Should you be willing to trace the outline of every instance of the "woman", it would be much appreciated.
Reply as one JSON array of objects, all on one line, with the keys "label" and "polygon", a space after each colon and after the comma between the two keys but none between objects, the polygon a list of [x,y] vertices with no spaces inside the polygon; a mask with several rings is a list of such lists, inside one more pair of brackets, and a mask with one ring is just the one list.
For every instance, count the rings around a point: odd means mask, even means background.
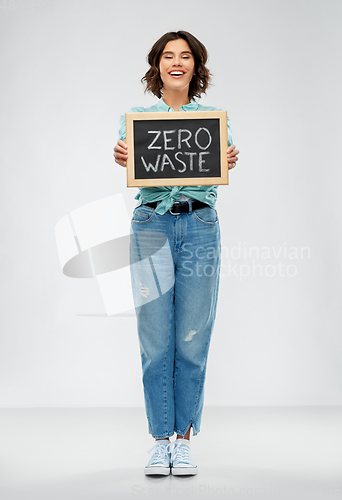
[{"label": "woman", "polygon": [[[194,437],[199,432],[203,405],[203,395],[208,349],[216,311],[220,265],[220,228],[215,205],[217,194],[217,186],[142,187],[137,197],[139,202],[133,213],[130,249],[132,288],[136,311],[142,366],[145,403],[149,432],[155,439],[155,445],[149,450],[151,457],[145,468],[145,474],[197,474],[197,467],[190,454],[190,432],[192,427]],[[200,111],[217,109],[201,105],[193,99],[205,92],[209,85],[210,73],[206,67],[207,53],[205,46],[187,31],[165,33],[153,46],[148,56],[149,68],[142,80],[146,85],[146,90],[151,92],[159,98],[158,104],[149,108],[132,108],[130,112],[159,111]],[[126,141],[125,116],[120,119],[120,138],[114,149],[115,162],[125,168],[128,156]],[[235,167],[239,152],[232,143],[230,123],[228,118],[228,168]],[[169,439],[175,432],[178,436],[172,444]]]}]

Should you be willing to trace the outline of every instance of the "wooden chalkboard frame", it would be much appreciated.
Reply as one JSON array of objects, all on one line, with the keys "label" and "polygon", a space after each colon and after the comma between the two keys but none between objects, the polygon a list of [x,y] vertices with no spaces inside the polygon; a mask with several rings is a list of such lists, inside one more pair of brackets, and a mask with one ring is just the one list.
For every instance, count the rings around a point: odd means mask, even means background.
[{"label": "wooden chalkboard frame", "polygon": [[[227,122],[227,111],[191,111],[187,112],[148,112],[126,113],[126,139],[128,148],[127,171],[127,187],[160,186],[185,186],[216,185],[229,184],[228,171],[227,151],[228,145]],[[134,122],[138,120],[149,120],[154,121],[175,119],[180,120],[200,120],[209,118],[219,119],[220,147],[220,153],[221,175],[216,177],[188,177],[153,179],[135,179],[134,156]]]}]

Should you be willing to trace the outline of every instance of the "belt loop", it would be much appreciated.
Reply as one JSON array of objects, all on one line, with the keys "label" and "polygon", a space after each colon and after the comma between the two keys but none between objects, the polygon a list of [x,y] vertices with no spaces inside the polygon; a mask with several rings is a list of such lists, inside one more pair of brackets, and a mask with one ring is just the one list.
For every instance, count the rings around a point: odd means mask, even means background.
[{"label": "belt loop", "polygon": [[192,213],[192,200],[189,199],[188,201],[189,207],[189,213]]}]

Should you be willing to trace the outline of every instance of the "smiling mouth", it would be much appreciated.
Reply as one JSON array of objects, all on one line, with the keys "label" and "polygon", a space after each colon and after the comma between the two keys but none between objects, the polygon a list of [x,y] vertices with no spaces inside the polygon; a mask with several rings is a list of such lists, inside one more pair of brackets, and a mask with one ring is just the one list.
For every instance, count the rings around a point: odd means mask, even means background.
[{"label": "smiling mouth", "polygon": [[168,74],[174,78],[179,78],[185,75],[185,73],[181,71],[173,71]]}]

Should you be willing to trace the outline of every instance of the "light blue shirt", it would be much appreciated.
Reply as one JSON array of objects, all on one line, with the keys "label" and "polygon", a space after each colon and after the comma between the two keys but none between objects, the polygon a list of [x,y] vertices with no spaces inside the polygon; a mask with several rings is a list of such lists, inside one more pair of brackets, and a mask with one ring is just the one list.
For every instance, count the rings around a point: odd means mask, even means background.
[{"label": "light blue shirt", "polygon": [[[161,201],[156,208],[157,213],[163,215],[171,208],[175,200],[180,200],[183,196],[202,201],[212,207],[214,207],[217,199],[217,186],[158,186],[156,187],[143,187],[139,188],[140,191],[135,198],[141,203],[147,203],[157,201]],[[156,105],[147,108],[139,107],[133,107],[128,112],[171,112],[175,110],[168,106],[161,97]],[[192,99],[189,104],[180,107],[179,111],[216,111],[220,109],[209,106],[204,106]],[[125,115],[121,115],[120,119],[119,140],[125,139],[126,135],[126,130]],[[227,116],[228,136],[228,145],[233,145],[230,120]]]}]

